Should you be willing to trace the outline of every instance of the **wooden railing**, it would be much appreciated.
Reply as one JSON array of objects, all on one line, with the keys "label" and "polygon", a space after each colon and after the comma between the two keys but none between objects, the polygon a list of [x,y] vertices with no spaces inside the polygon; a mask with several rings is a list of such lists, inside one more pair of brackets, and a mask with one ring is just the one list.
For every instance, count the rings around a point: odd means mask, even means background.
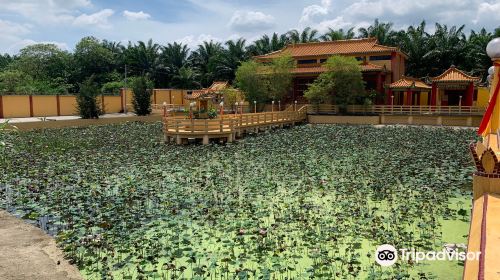
[{"label": "wooden railing", "polygon": [[[347,113],[361,114],[394,115],[483,115],[485,111],[485,108],[472,106],[417,106],[395,105],[394,106],[388,105],[351,105],[346,108]],[[308,105],[307,110],[308,114],[334,114],[339,113],[339,106],[328,104],[321,104],[319,105]]]},{"label": "wooden railing", "polygon": [[184,117],[174,117],[166,115],[163,119],[164,129],[167,134],[211,134],[232,133],[239,129],[253,127],[257,127],[269,125],[278,125],[284,123],[288,123],[299,122],[305,120],[307,116],[307,111],[305,106],[296,111],[283,111],[256,113],[244,114],[228,114],[220,116],[215,119],[187,119]]}]

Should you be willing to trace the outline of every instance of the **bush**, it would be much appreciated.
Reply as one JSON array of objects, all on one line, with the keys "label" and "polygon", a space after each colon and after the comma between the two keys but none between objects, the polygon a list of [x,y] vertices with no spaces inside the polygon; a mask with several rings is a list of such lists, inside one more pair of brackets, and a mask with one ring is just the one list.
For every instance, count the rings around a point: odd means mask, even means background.
[{"label": "bush", "polygon": [[149,115],[151,112],[151,98],[152,92],[151,87],[152,89],[151,83],[145,76],[141,76],[132,80],[133,100],[132,100],[134,108],[136,114],[140,116]]},{"label": "bush", "polygon": [[80,88],[79,92],[76,97],[77,97],[77,106],[79,114],[83,119],[97,119],[101,113],[101,109],[99,104],[97,100],[97,96],[99,95],[99,88],[95,82],[92,76],[80,84]]},{"label": "bush", "polygon": [[327,101],[333,101],[337,106],[338,104],[340,112],[345,112],[347,105],[363,104],[367,96],[365,89],[360,66],[356,59],[351,57],[333,56],[328,59],[325,65],[328,70],[320,75],[303,95],[312,103],[321,103]]}]

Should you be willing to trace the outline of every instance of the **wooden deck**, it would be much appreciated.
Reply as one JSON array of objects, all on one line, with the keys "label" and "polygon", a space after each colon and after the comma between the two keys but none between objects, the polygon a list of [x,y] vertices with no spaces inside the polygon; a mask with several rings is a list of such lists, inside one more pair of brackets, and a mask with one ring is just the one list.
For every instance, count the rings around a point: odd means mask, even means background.
[{"label": "wooden deck", "polygon": [[208,144],[211,138],[229,142],[233,142],[237,138],[243,137],[247,133],[255,133],[275,127],[292,126],[298,123],[305,121],[307,117],[307,109],[305,106],[295,111],[287,110],[283,111],[256,113],[238,114],[229,114],[221,116],[216,119],[187,119],[183,117],[163,116],[163,122],[164,136],[165,142],[174,142],[178,144],[188,143],[188,139],[201,139],[203,144]]}]

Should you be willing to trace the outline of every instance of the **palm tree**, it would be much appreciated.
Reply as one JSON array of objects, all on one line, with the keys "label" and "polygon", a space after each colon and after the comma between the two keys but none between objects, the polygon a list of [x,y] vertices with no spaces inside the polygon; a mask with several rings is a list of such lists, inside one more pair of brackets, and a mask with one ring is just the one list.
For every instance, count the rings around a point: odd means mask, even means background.
[{"label": "palm tree", "polygon": [[246,39],[241,38],[236,41],[230,40],[225,43],[227,48],[222,52],[218,56],[216,60],[216,68],[215,66],[216,73],[215,78],[225,80],[233,80],[235,77],[235,73],[238,67],[245,61],[249,58],[248,54],[246,50]]},{"label": "palm tree", "polygon": [[263,35],[260,39],[256,40],[252,45],[248,46],[247,51],[250,55],[262,55],[279,50],[285,47],[289,42],[287,34],[283,34],[273,33],[271,38],[267,35]]},{"label": "palm tree", "polygon": [[319,38],[323,41],[330,41],[345,40],[352,39],[355,37],[354,28],[351,28],[346,31],[345,31],[341,28],[342,29],[335,30],[331,28],[328,28],[328,31],[323,35]]},{"label": "palm tree", "polygon": [[174,77],[179,74],[180,69],[186,66],[188,62],[189,48],[185,45],[175,42],[172,44],[168,42],[167,46],[161,47],[162,52],[160,56],[161,58],[162,64],[167,73],[167,77],[165,77],[165,83],[167,84],[174,81],[173,80]]},{"label": "palm tree", "polygon": [[197,50],[192,53],[189,59],[190,63],[195,70],[200,74],[201,82],[202,86],[207,87],[214,81],[215,77],[215,61],[218,56],[223,52],[223,48],[221,43],[211,41],[206,43],[206,40],[203,44],[199,45]]},{"label": "palm tree", "polygon": [[397,32],[394,36],[394,40],[399,43],[395,44],[401,47],[402,51],[408,55],[407,65],[408,75],[419,77],[428,76],[429,74],[429,61],[423,58],[429,49],[429,40],[430,36],[425,30],[426,26],[426,22],[422,21],[417,27],[412,26],[408,27],[407,32],[401,31]]},{"label": "palm tree", "polygon": [[374,24],[370,26],[367,28],[359,28],[358,31],[360,35],[361,38],[377,38],[379,44],[386,45],[392,43],[391,37],[394,35],[394,31],[392,30],[393,26],[393,23],[382,23],[377,19],[375,19]]},{"label": "palm tree", "polygon": [[301,33],[297,30],[290,30],[287,34],[290,42],[293,43],[302,43],[315,42],[319,41],[317,37],[318,33],[318,31],[309,27],[306,27]]},{"label": "palm tree", "polygon": [[436,23],[436,30],[433,36],[430,38],[429,43],[428,52],[422,57],[432,62],[432,68],[430,69],[431,75],[436,75],[440,74],[452,65],[460,67],[464,65],[463,57],[464,57],[467,41],[466,37],[463,31],[465,26],[463,25],[459,27],[453,26],[449,29],[447,26]]},{"label": "palm tree", "polygon": [[135,75],[139,75],[148,74],[155,83],[157,85],[160,78],[160,73],[163,69],[161,65],[159,50],[160,50],[160,45],[155,43],[154,44],[151,38],[147,43],[140,41],[136,44],[132,45],[130,41],[126,53],[126,58],[127,64],[131,67],[130,72]]},{"label": "palm tree", "polygon": [[491,60],[485,51],[487,45],[494,37],[493,33],[487,32],[483,27],[479,32],[471,31],[466,47],[465,62],[464,68],[470,70],[472,74],[483,76],[485,79],[487,75],[487,70],[492,64]]},{"label": "palm tree", "polygon": [[173,87],[183,89],[195,89],[200,88],[200,83],[198,82],[199,78],[199,74],[192,68],[183,66],[178,71],[173,77],[172,79],[172,83]]}]

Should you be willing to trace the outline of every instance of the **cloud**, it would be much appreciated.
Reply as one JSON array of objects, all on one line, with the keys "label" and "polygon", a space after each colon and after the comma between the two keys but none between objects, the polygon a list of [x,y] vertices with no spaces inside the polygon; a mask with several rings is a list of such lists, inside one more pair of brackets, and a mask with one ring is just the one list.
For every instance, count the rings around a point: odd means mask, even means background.
[{"label": "cloud", "polygon": [[232,30],[240,32],[247,32],[260,31],[267,30],[275,26],[275,19],[272,15],[267,15],[261,12],[249,11],[243,12],[245,11],[236,11],[233,15],[229,23],[229,26]]},{"label": "cloud", "polygon": [[138,12],[133,12],[126,10],[123,12],[123,16],[129,20],[146,20],[151,18],[151,15],[142,11]]},{"label": "cloud", "polygon": [[27,20],[45,24],[57,24],[72,21],[77,10],[81,8],[89,8],[93,6],[90,0],[19,0],[15,1],[9,0],[0,0],[0,12],[4,11],[10,14],[20,15],[26,18]]},{"label": "cloud", "polygon": [[88,15],[86,14],[82,14],[74,19],[73,24],[73,25],[78,26],[97,26],[102,28],[106,28],[110,27],[108,20],[114,13],[114,11],[110,9],[105,9],[98,12]]},{"label": "cloud", "polygon": [[196,47],[204,42],[214,41],[215,42],[223,42],[224,40],[220,38],[212,36],[213,35],[207,34],[201,34],[197,36],[191,35],[187,36],[177,40],[174,41],[180,43],[187,45],[191,48],[196,48]]},{"label": "cloud", "polygon": [[331,6],[331,0],[322,0],[320,5],[311,5],[304,8],[302,12],[302,15],[299,22],[302,24],[306,24],[311,22],[318,18],[323,17],[329,14]]},{"label": "cloud", "polygon": [[317,30],[322,33],[326,32],[329,28],[331,28],[335,30],[339,29],[343,28],[341,29],[349,28],[353,26],[353,23],[349,21],[346,21],[343,16],[339,16],[335,18],[334,19],[321,21],[320,23],[313,26],[313,28]]},{"label": "cloud", "polygon": [[489,4],[491,3],[484,2],[486,3],[481,3],[478,7],[476,18],[472,21],[475,24],[479,23],[482,20],[489,20],[498,18],[498,15],[500,15],[500,2]]}]

